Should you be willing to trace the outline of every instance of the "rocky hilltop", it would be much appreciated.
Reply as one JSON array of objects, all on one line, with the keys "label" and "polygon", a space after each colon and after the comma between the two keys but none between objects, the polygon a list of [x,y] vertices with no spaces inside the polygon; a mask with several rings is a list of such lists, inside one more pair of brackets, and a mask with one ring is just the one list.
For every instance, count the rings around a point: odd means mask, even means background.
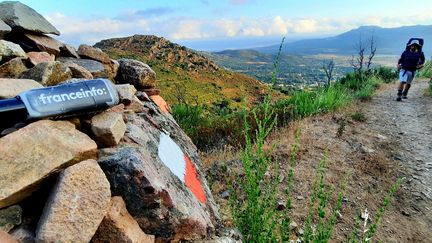
[{"label": "rocky hilltop", "polygon": [[[195,146],[171,116],[169,107],[156,88],[156,74],[152,68],[142,61],[128,58],[113,59],[100,49],[85,45],[76,49],[47,35],[61,33],[39,14],[24,4],[6,1],[0,5],[0,168],[0,242],[142,242],[195,241],[233,242],[240,239],[235,230],[228,230],[221,225],[218,210],[201,169],[201,162]],[[29,107],[18,107],[18,113],[8,102],[19,103],[22,92],[59,85],[71,85],[98,77],[113,86],[118,102],[111,107],[86,113],[70,114],[61,118],[27,119]],[[158,42],[160,46],[147,52],[149,59],[160,58],[165,61],[185,60],[186,51],[179,57],[161,54],[157,49],[165,46]],[[206,62],[193,54],[186,60],[195,64],[189,68],[204,67],[210,72],[218,72],[218,67],[211,62]],[[138,48],[139,43],[126,45]]]},{"label": "rocky hilltop", "polygon": [[116,38],[101,41],[95,44],[95,47],[99,48],[105,52],[112,58],[131,58],[142,61],[150,65],[156,73],[158,77],[158,87],[165,95],[169,103],[190,102],[197,102],[200,104],[216,104],[223,101],[229,103],[232,107],[243,105],[242,100],[249,104],[256,102],[263,94],[265,87],[260,81],[245,75],[229,71],[220,67],[214,62],[199,53],[180,45],[171,42],[164,38],[146,35],[135,35],[130,37]]},{"label": "rocky hilltop", "polygon": [[147,62],[156,60],[173,65],[177,65],[183,69],[188,71],[203,72],[215,72],[220,69],[214,62],[190,49],[180,45],[171,42],[165,38],[152,35],[134,35],[134,36],[123,38],[115,38],[101,41],[95,44],[95,47],[101,48],[103,50],[124,50],[131,51],[142,54],[142,58]]}]

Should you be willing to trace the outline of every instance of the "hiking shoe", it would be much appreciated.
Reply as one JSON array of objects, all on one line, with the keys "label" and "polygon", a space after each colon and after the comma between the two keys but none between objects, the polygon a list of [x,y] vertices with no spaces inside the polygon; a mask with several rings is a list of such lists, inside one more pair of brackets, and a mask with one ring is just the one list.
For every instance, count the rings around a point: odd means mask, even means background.
[{"label": "hiking shoe", "polygon": [[403,95],[402,98],[403,99],[407,99],[407,95]]},{"label": "hiking shoe", "polygon": [[396,98],[396,101],[401,101],[402,99],[400,96]]}]

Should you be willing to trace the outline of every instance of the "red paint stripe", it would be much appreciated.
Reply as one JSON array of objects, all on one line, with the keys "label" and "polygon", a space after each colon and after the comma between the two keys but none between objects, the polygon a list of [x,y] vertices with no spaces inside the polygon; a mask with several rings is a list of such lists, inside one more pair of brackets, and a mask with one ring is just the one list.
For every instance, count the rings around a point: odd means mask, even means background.
[{"label": "red paint stripe", "polygon": [[205,203],[206,201],[206,196],[203,189],[202,184],[198,177],[196,170],[190,159],[187,155],[184,155],[184,159],[186,163],[185,183],[186,185],[192,192],[200,202]]}]

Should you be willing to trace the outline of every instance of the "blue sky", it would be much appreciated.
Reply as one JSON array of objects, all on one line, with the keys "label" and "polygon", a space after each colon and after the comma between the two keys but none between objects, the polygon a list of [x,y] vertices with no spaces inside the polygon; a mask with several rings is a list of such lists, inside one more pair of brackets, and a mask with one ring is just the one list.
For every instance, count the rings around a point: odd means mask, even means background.
[{"label": "blue sky", "polygon": [[40,13],[59,29],[62,35],[58,38],[74,45],[81,43],[93,44],[102,39],[140,34],[152,34],[164,37],[178,43],[195,43],[208,42],[236,40],[259,40],[272,40],[286,36],[288,40],[303,38],[334,35],[364,25],[378,25],[384,27],[394,27],[419,24],[432,24],[432,0],[424,0],[409,1],[403,0],[326,0],[223,0],[118,0],[114,1],[104,0],[21,0],[26,4]]}]

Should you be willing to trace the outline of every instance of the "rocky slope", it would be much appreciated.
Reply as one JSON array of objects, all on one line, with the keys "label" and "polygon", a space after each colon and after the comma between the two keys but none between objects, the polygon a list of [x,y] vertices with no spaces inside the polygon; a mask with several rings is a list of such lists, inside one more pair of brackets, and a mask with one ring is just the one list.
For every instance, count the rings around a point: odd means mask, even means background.
[{"label": "rocky slope", "polygon": [[[0,242],[153,242],[214,240],[218,242],[234,241],[240,237],[235,231],[226,229],[221,225],[218,209],[209,190],[201,168],[201,162],[196,148],[169,113],[169,107],[156,88],[156,73],[146,63],[131,59],[114,60],[101,50],[90,46],[82,45],[77,50],[45,34],[59,34],[58,30],[32,9],[18,2],[1,2],[0,7],[0,104],[0,134]],[[95,78],[110,79],[120,103],[107,109],[55,119],[26,120],[27,112],[13,113],[13,109],[5,108],[5,102],[28,90],[76,82]],[[208,62],[209,71],[217,72],[217,66]]]},{"label": "rocky slope", "polygon": [[240,106],[242,98],[249,104],[254,102],[261,96],[265,89],[265,87],[260,81],[244,75],[228,71],[220,67],[212,61],[200,54],[192,50],[159,37],[146,35],[134,35],[134,36],[122,38],[115,38],[101,41],[94,45],[107,53],[113,58],[133,58],[148,63],[156,73],[158,77],[158,88],[163,92],[169,103],[178,103],[183,97],[188,102],[197,102],[201,104],[211,104],[220,102],[224,100],[228,101],[233,106]]}]

